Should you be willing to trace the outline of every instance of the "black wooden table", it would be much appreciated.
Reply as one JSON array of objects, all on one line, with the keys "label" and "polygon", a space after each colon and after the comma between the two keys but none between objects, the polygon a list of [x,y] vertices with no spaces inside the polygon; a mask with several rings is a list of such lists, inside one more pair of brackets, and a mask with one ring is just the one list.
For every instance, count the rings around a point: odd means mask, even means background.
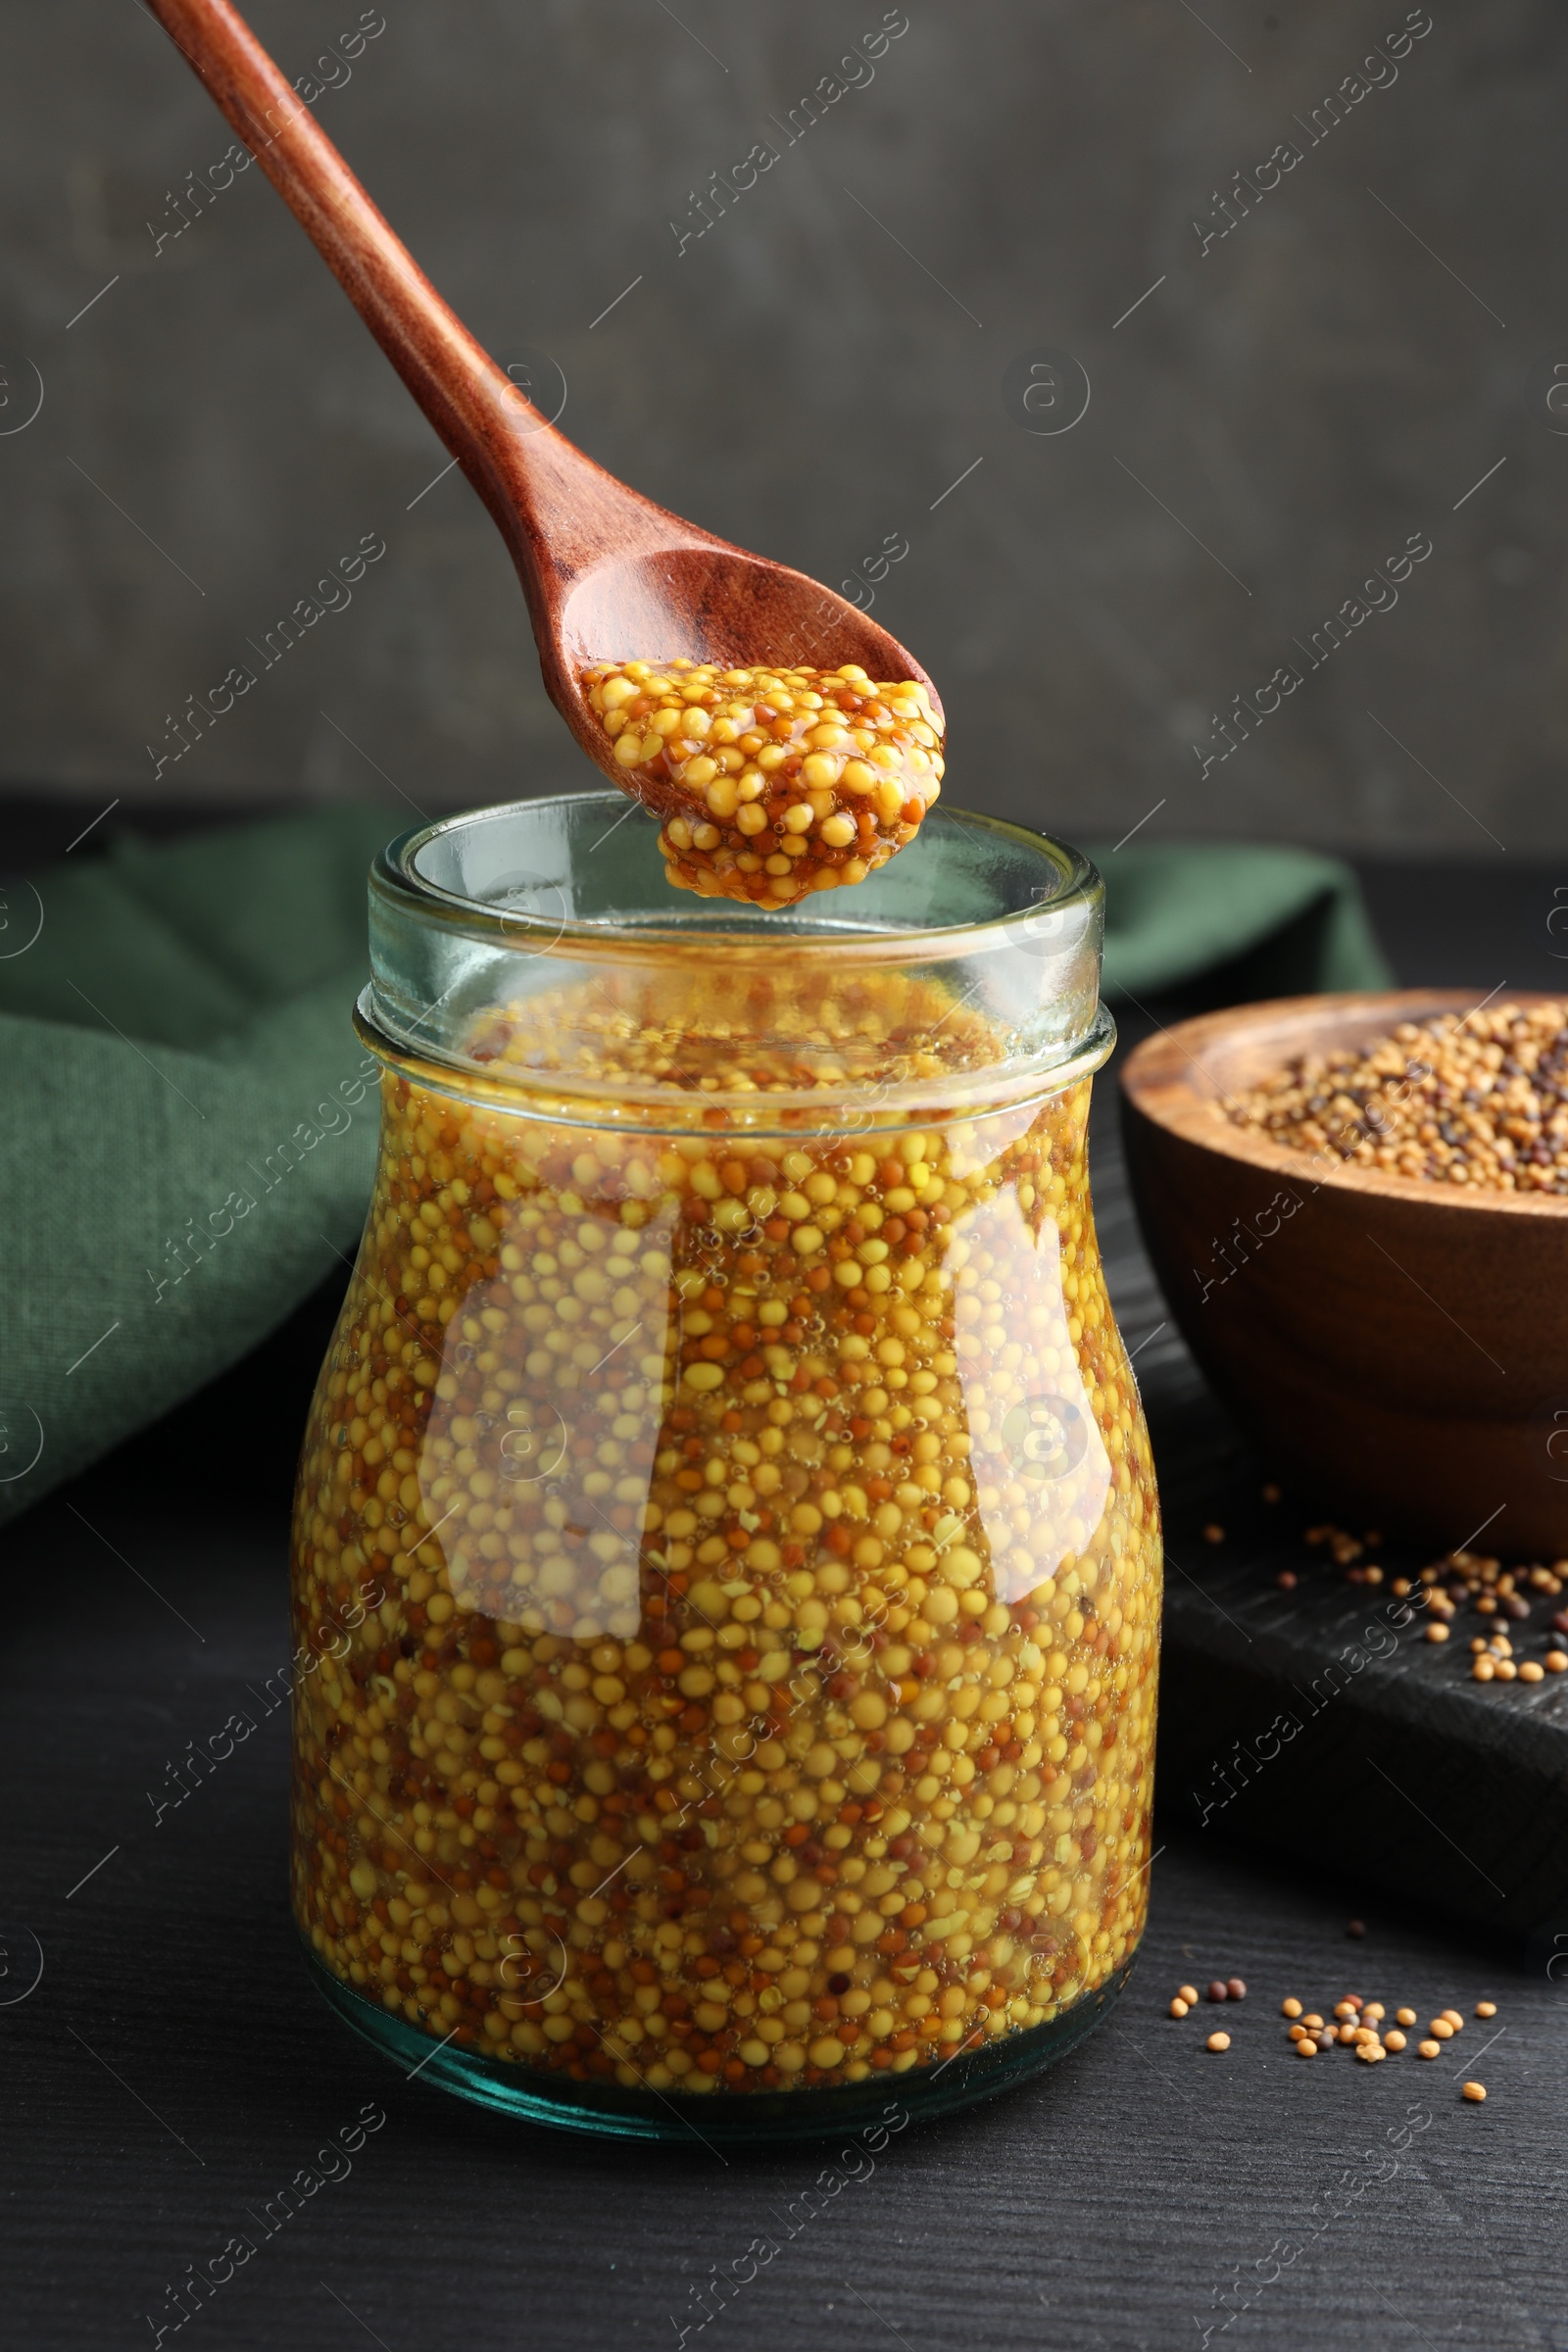
[{"label": "black wooden table", "polygon": [[[392,2352],[564,2352],[629,2345],[877,2348],[1267,2345],[1568,2347],[1561,2253],[1568,2004],[1542,1961],[1385,1896],[1373,1812],[1340,1823],[1341,1874],[1316,1877],[1194,1831],[1167,1806],[1144,1953],[1117,2012],[1052,2076],[962,2117],[896,2132],[876,2157],[836,2146],[716,2155],[704,2146],[610,2146],[502,2121],[400,2077],[340,2029],[307,1984],[284,1902],[285,1718],[280,1707],[180,1805],[157,1811],[188,1741],[209,1745],[237,1707],[256,1715],[288,1651],[282,1565],[289,1459],[330,1301],[317,1300],[241,1371],[12,1529],[5,1541],[0,1785],[10,1790],[4,1875],[6,2342],[29,2352],[157,2344],[340,2352],[374,2341]],[[1552,985],[1549,875],[1527,875],[1478,925],[1474,888],[1452,884],[1457,926],[1436,919],[1433,878],[1386,872],[1372,887],[1405,978]],[[1435,2062],[1293,2056],[1279,2011],[1290,1992],[1322,2011],[1348,1990],[1435,2012],[1497,2002]],[[1119,1309],[1134,1346],[1163,1319],[1121,1195],[1113,1130],[1098,1120],[1096,1194]],[[1246,2003],[1173,2022],[1165,2009],[1178,1983],[1245,1977]],[[216,1428],[257,1464],[259,1483],[237,1497],[213,1485]],[[255,2248],[204,2301],[180,2281],[223,2267],[231,2239]],[[1168,1329],[1139,1359],[1181,1371]],[[717,2303],[704,2281],[756,2270]],[[1212,2057],[1202,2037],[1223,2021],[1233,2046]],[[1466,2073],[1488,2084],[1484,2106],[1461,2098]]]}]

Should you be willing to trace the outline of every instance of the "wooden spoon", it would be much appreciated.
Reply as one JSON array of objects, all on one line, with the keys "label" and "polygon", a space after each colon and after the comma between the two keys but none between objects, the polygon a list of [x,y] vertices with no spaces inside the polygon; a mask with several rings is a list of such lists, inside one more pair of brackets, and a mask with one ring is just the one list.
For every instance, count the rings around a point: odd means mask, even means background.
[{"label": "wooden spoon", "polygon": [[310,236],[501,529],[524,587],[547,692],[586,754],[620,785],[629,780],[580,681],[587,662],[612,658],[739,664],[858,662],[875,680],[923,680],[940,726],[942,709],[925,671],[895,639],[848,602],[796,570],[741,550],[657,506],[583,455],[538,412],[443,301],[228,0],[145,0]]}]

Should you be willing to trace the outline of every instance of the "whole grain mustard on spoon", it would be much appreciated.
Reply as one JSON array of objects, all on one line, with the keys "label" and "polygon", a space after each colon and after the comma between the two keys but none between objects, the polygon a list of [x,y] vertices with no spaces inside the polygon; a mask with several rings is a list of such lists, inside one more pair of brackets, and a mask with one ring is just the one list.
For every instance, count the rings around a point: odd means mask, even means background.
[{"label": "whole grain mustard on spoon", "polygon": [[663,822],[660,839],[672,886],[779,908],[822,890],[858,883],[910,841],[940,790],[943,768],[941,724],[921,680],[875,682],[855,662],[831,671],[807,667],[720,667],[679,660],[662,664],[635,661],[594,664],[585,674],[589,703],[600,716],[623,781]]}]

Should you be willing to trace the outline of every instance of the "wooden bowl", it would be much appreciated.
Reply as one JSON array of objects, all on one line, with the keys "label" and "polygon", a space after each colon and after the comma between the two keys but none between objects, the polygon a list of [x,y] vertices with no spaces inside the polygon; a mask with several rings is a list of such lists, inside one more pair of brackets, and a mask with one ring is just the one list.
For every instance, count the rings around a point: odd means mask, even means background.
[{"label": "wooden bowl", "polygon": [[[1369,1044],[1402,1022],[1474,1007],[1473,995],[1429,990],[1298,998],[1228,1009],[1156,1034],[1131,1054],[1121,1078],[1127,1156],[1140,1220],[1172,1313],[1204,1372],[1274,1467],[1350,1528],[1415,1535],[1447,1550],[1472,1543],[1506,1559],[1568,1556],[1568,1199],[1452,1188],[1322,1159],[1232,1123],[1214,1106],[1303,1053]],[[1508,1002],[1531,1004],[1543,998],[1519,991]]]}]

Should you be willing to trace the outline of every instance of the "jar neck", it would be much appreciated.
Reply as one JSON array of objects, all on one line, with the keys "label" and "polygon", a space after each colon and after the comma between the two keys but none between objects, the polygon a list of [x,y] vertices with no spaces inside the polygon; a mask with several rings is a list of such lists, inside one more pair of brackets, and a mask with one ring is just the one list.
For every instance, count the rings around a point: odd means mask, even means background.
[{"label": "jar neck", "polygon": [[773,913],[671,894],[647,822],[611,791],[481,811],[406,835],[378,859],[370,881],[371,981],[360,1003],[360,1031],[378,1054],[422,1084],[530,1113],[663,1129],[808,1133],[963,1113],[1060,1091],[1104,1061],[1115,1032],[1099,1000],[1103,891],[1099,875],[1075,851],[998,820],[935,811],[916,844],[864,882]]}]

